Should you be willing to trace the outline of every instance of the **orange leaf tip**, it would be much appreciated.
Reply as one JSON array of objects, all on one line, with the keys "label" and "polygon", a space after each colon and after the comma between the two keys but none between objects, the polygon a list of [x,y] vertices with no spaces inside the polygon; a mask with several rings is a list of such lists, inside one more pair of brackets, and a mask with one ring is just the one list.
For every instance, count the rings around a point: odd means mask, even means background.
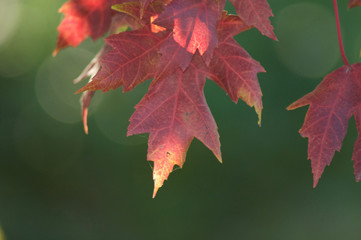
[{"label": "orange leaf tip", "polygon": [[160,187],[162,187],[163,183],[160,179],[155,179],[154,182],[154,189],[152,198],[154,199]]},{"label": "orange leaf tip", "polygon": [[[162,162],[156,161],[154,161],[153,175],[154,185],[153,197],[154,199],[160,187],[162,187],[165,180],[167,180],[167,179],[169,175],[173,170],[174,165],[173,161],[171,161],[167,160]],[[182,160],[183,162],[185,161],[183,160]]]},{"label": "orange leaf tip", "polygon": [[88,127],[87,122],[88,108],[84,108],[83,111],[82,116],[83,114],[83,122],[84,130],[85,134],[88,134]]},{"label": "orange leaf tip", "polygon": [[313,188],[316,188],[317,185],[321,176],[322,175],[314,173],[313,180]]},{"label": "orange leaf tip", "polygon": [[54,50],[52,54],[53,57],[56,57],[57,53],[58,55],[59,49],[58,48],[54,49]]},{"label": "orange leaf tip", "polygon": [[217,159],[221,164],[223,163],[222,156],[221,155],[216,153],[217,152],[213,152]]}]

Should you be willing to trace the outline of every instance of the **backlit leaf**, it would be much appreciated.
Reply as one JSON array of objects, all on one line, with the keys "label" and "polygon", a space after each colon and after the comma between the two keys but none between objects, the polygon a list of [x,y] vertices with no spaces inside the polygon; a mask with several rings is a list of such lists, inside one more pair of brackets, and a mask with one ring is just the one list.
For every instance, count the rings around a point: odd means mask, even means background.
[{"label": "backlit leaf", "polygon": [[[58,50],[69,45],[75,46],[90,35],[94,40],[108,31],[110,36],[105,39],[106,44],[104,48],[88,66],[76,81],[92,77],[90,81],[77,92],[83,92],[82,102],[84,128],[87,133],[87,118],[88,106],[96,90],[107,91],[121,87],[126,91],[130,91],[143,82],[153,78],[148,91],[138,105],[130,120],[128,135],[149,133],[148,150],[148,160],[154,162],[153,176],[154,182],[154,190],[153,197],[172,171],[175,165],[182,167],[186,159],[187,151],[194,137],[198,139],[212,151],[218,160],[222,162],[219,137],[216,123],[207,105],[203,90],[207,77],[216,82],[230,97],[235,102],[241,99],[254,108],[261,119],[262,103],[262,95],[256,74],[265,71],[262,66],[249,55],[232,37],[253,27],[257,27],[261,32],[275,39],[269,19],[272,14],[267,2],[259,0],[248,1],[233,2],[239,15],[230,15],[223,10],[226,0],[141,0],[137,1],[113,0],[88,1],[70,0],[62,10],[66,16],[59,28],[60,40],[67,39],[64,44],[58,44]],[[124,31],[119,33],[119,28]]]},{"label": "backlit leaf", "polygon": [[135,111],[130,120],[130,124],[128,130],[128,135],[145,133],[149,133],[148,152],[148,161],[154,161],[153,177],[154,181],[154,197],[157,191],[168,177],[169,173],[172,172],[174,165],[183,166],[188,148],[193,138],[195,137],[205,144],[210,149],[211,149],[219,161],[221,161],[221,157],[219,137],[216,124],[206,102],[203,89],[205,83],[204,64],[200,56],[195,55],[189,67],[184,73],[180,68],[174,74],[159,80],[152,84],[148,92],[137,106]]},{"label": "backlit leaf", "polygon": [[360,134],[361,94],[361,62],[350,66],[344,66],[327,75],[321,83],[314,91],[306,95],[289,106],[289,110],[295,109],[306,105],[310,105],[306,116],[305,121],[300,131],[301,135],[309,139],[308,148],[308,158],[311,159],[312,170],[314,178],[314,187],[316,186],[326,166],[330,164],[336,150],[340,151],[343,139],[347,131],[347,127],[348,121],[353,114],[355,116],[359,132],[359,137],[356,143],[353,158],[355,166],[355,170],[356,180],[360,180],[360,165],[361,159],[360,148]]}]

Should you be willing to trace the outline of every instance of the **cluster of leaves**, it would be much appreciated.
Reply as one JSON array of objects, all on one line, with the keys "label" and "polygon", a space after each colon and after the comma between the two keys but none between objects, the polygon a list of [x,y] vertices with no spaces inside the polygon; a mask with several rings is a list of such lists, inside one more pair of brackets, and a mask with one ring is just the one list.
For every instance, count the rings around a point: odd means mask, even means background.
[{"label": "cluster of leaves", "polygon": [[[88,106],[95,90],[100,90],[104,92],[121,87],[124,91],[130,91],[146,80],[153,79],[148,91],[140,102],[130,120],[128,135],[149,133],[148,152],[148,160],[154,162],[153,176],[154,182],[153,198],[176,164],[181,167],[185,161],[187,150],[193,138],[197,138],[209,148],[220,162],[222,161],[217,126],[208,106],[203,91],[206,77],[216,82],[230,97],[236,103],[239,98],[255,109],[261,121],[262,103],[262,95],[256,74],[265,71],[262,66],[249,55],[232,37],[253,27],[257,28],[262,34],[276,40],[269,18],[273,16],[267,0],[230,0],[238,14],[232,15],[223,10],[227,0],[70,0],[59,10],[66,16],[58,28],[59,36],[55,56],[60,49],[70,46],[75,47],[89,36],[95,40],[109,31],[104,47],[75,82],[91,77],[90,81],[77,92],[82,92],[83,116],[85,131],[88,131],[86,119]],[[126,26],[132,30],[118,32]]]},{"label": "cluster of leaves", "polygon": [[[314,91],[306,95],[289,106],[289,110],[295,109],[309,104],[309,108],[305,118],[304,124],[300,130],[301,136],[309,138],[308,149],[308,157],[311,161],[314,186],[315,188],[326,166],[330,164],[335,152],[341,149],[343,139],[347,131],[348,122],[352,115],[355,118],[358,132],[358,137],[355,144],[352,159],[354,162],[354,172],[356,181],[361,181],[361,63],[358,63],[350,65],[344,54],[341,38],[339,34],[341,54],[343,54],[344,66],[327,75]],[[349,0],[349,8],[361,6],[361,0]],[[336,0],[333,5],[337,8]]]},{"label": "cluster of leaves", "polygon": [[[262,95],[256,74],[266,71],[232,37],[255,26],[266,37],[277,40],[269,19],[273,14],[266,0],[230,0],[236,9],[237,15],[232,15],[223,10],[227,0],[70,0],[59,10],[66,16],[58,28],[59,36],[54,55],[60,50],[69,46],[76,47],[89,36],[95,40],[109,32],[109,36],[105,40],[105,45],[75,81],[77,82],[90,77],[90,81],[77,92],[83,92],[82,101],[84,129],[88,133],[87,120],[88,107],[95,91],[100,90],[104,92],[121,87],[124,92],[133,90],[136,86],[149,79],[153,79],[148,91],[140,102],[130,120],[128,135],[149,133],[148,152],[148,160],[153,161],[154,197],[176,164],[182,168],[190,142],[195,137],[205,144],[214,154],[218,160],[222,161],[217,126],[207,104],[203,91],[206,78],[215,81],[230,97],[236,104],[239,98],[255,109],[261,122],[262,102]],[[353,157],[356,181],[361,181],[361,63],[349,64],[343,49],[338,16],[337,1],[333,0],[336,15],[341,53],[344,61],[344,66],[327,75],[317,88],[289,106],[288,110],[310,105],[301,131],[301,136],[309,138],[308,155],[311,162],[315,188],[326,166],[330,164],[336,150],[340,150],[350,117],[354,115],[359,135],[355,144]],[[361,0],[349,0],[349,8],[361,6]]]}]

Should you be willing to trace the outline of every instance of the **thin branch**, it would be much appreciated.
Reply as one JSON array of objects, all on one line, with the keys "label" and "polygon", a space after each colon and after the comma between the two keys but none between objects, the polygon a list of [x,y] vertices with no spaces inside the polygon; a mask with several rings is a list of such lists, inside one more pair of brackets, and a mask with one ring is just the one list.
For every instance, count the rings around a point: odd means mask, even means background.
[{"label": "thin branch", "polygon": [[341,30],[339,15],[338,7],[337,2],[337,0],[333,0],[334,9],[335,13],[336,25],[337,27],[338,39],[340,50],[340,51],[344,64],[348,66],[350,65],[348,61],[345,53],[342,39]]}]

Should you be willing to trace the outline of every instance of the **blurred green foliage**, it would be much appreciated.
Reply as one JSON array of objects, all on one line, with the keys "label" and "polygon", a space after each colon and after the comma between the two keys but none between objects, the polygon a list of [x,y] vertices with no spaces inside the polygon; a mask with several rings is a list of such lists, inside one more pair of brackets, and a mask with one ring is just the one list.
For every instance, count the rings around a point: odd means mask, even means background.
[{"label": "blurred green foliage", "polygon": [[[0,222],[7,240],[155,239],[361,239],[361,184],[354,181],[351,157],[357,129],[352,118],[341,152],[336,154],[330,167],[327,167],[317,188],[313,190],[310,163],[307,159],[307,140],[300,137],[299,132],[307,108],[290,112],[285,111],[286,106],[313,89],[327,73],[342,65],[339,55],[331,1],[269,0],[275,16],[272,20],[280,42],[269,40],[254,29],[235,37],[245,49],[266,68],[267,73],[258,75],[263,92],[264,109],[261,129],[257,124],[257,117],[253,109],[241,102],[235,105],[215,83],[207,81],[205,91],[206,97],[219,128],[224,163],[220,165],[210,151],[196,140],[192,143],[183,169],[173,172],[155,199],[151,198],[153,185],[151,167],[146,160],[146,136],[125,137],[128,121],[134,106],[146,92],[149,82],[124,95],[119,89],[106,94],[98,93],[92,105],[89,119],[90,135],[85,137],[81,123],[79,96],[73,94],[80,86],[74,86],[72,82],[101,47],[102,41],[93,42],[89,39],[76,49],[65,49],[55,58],[50,57],[57,38],[56,28],[63,17],[56,11],[66,1],[31,0],[0,0],[0,137]],[[345,46],[350,62],[360,62],[361,30],[361,8],[347,11],[347,1],[339,1]],[[235,11],[227,4],[228,11]]]}]

